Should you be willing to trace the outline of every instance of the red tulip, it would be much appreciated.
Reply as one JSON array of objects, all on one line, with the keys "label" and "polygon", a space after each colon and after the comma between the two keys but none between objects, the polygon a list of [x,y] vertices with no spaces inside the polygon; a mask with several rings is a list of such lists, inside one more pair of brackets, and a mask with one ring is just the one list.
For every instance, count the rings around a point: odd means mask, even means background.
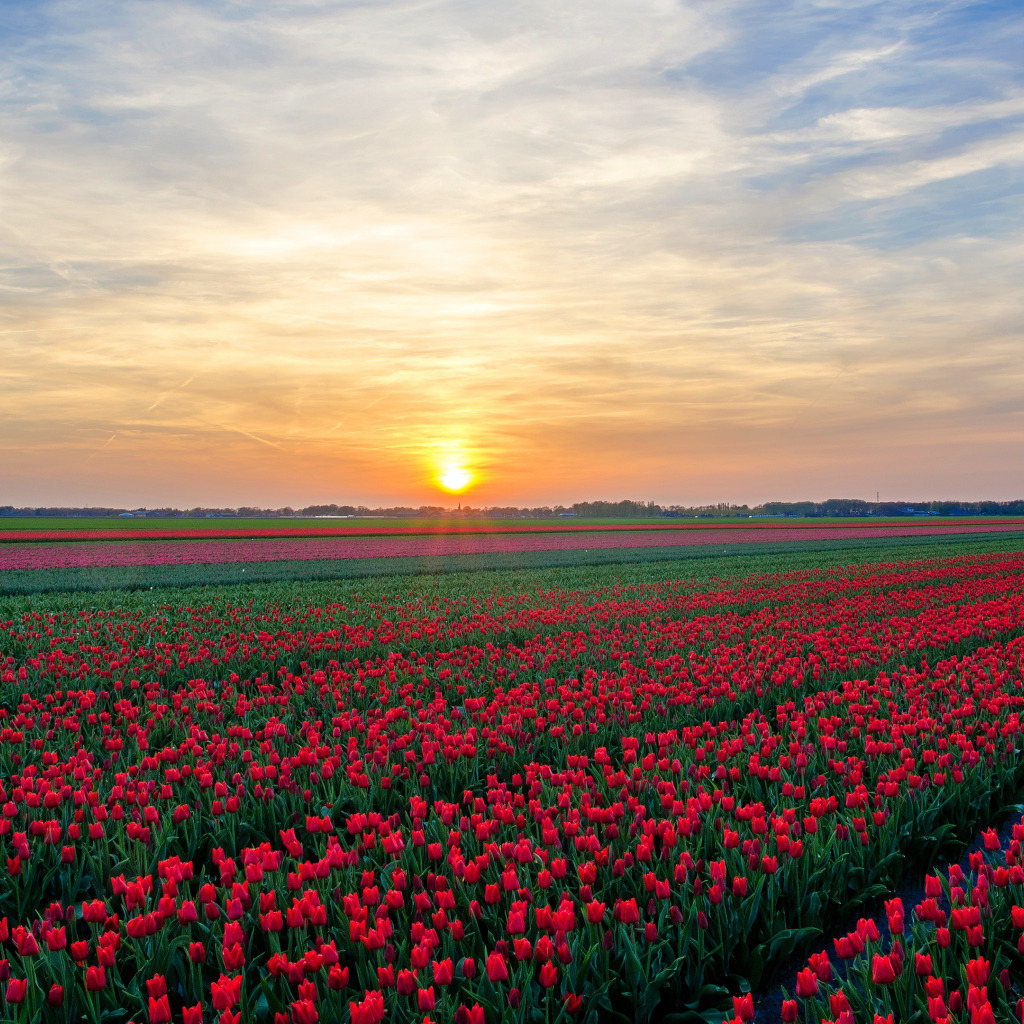
[{"label": "red tulip", "polygon": [[14,934],[15,944],[19,954],[23,957],[34,956],[40,951],[34,934],[23,927],[15,928]]},{"label": "red tulip", "polygon": [[20,1004],[25,999],[28,984],[27,979],[19,979],[11,977],[8,982],[5,994],[5,998],[8,1003]]},{"label": "red tulip", "polygon": [[993,1008],[989,1002],[985,1001],[974,1010],[971,1015],[971,1024],[996,1024]]},{"label": "red tulip", "polygon": [[224,968],[232,970],[244,967],[246,961],[243,949],[240,944],[236,943],[230,946],[222,947],[221,951]]},{"label": "red tulip", "polygon": [[488,955],[486,966],[486,973],[491,982],[496,982],[508,980],[508,971],[504,957],[499,952],[493,952]]},{"label": "red tulip", "polygon": [[310,999],[301,999],[291,1003],[290,1008],[292,1020],[293,1024],[316,1024],[319,1019],[319,1015],[314,1002]]},{"label": "red tulip", "polygon": [[818,991],[819,980],[816,972],[808,969],[803,969],[797,974],[796,989],[796,993],[799,998],[810,998],[816,996]]},{"label": "red tulip", "polygon": [[378,1024],[384,1018],[384,1006],[383,997],[379,991],[370,991],[365,993],[364,999],[359,1003],[349,1003],[351,1024]]},{"label": "red tulip", "polygon": [[966,963],[964,966],[966,977],[969,985],[981,988],[987,988],[991,966],[990,962],[980,957]]},{"label": "red tulip", "polygon": [[213,1008],[219,1011],[233,1008],[239,1001],[241,994],[242,975],[230,977],[221,974],[218,981],[211,983],[211,990]]},{"label": "red tulip", "polygon": [[149,996],[148,1004],[150,1024],[168,1024],[171,1020],[171,1014],[168,997],[165,993],[157,998]]},{"label": "red tulip", "polygon": [[752,993],[747,993],[739,997],[733,997],[733,1004],[734,1016],[743,1022],[754,1020],[755,1012]]},{"label": "red tulip", "polygon": [[875,985],[888,985],[895,982],[896,976],[890,957],[887,956],[875,955],[872,960],[872,979]]}]

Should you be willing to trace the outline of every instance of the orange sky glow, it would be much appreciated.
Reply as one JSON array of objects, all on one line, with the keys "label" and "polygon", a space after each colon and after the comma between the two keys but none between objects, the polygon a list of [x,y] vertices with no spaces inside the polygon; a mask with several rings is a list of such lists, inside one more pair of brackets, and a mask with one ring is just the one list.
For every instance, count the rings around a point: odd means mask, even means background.
[{"label": "orange sky glow", "polygon": [[[602,2],[477,7],[448,1],[435,4],[202,5],[39,5],[39,16],[11,14],[0,115],[0,504],[303,506],[310,503],[527,505],[622,497],[681,504],[844,497],[1019,498],[1024,457],[1024,234],[1024,79],[1019,66],[1020,19],[948,13],[925,20],[914,7]],[[777,46],[763,33],[782,19]]]}]

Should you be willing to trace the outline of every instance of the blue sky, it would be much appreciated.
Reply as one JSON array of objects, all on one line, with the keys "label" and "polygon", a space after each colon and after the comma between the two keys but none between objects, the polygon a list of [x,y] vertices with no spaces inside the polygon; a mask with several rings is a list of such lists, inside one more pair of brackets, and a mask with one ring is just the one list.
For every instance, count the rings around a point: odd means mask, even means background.
[{"label": "blue sky", "polygon": [[1024,433],[1024,291],[1020,286],[1024,168],[1024,12],[1019,3],[854,3],[611,2],[502,4],[417,2],[0,4],[0,417],[0,503],[86,502],[275,504],[328,500],[417,502],[435,497],[438,472],[458,464],[474,474],[480,504],[629,496],[681,503],[815,497],[1019,497]]}]

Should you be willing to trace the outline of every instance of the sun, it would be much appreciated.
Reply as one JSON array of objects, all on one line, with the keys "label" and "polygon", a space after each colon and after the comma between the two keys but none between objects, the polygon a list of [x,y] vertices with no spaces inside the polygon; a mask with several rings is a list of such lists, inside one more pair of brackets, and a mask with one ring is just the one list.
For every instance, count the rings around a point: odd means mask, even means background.
[{"label": "sun", "polygon": [[437,480],[441,487],[449,493],[460,493],[470,486],[473,480],[473,474],[463,466],[457,465],[448,465],[443,468],[439,474]]}]

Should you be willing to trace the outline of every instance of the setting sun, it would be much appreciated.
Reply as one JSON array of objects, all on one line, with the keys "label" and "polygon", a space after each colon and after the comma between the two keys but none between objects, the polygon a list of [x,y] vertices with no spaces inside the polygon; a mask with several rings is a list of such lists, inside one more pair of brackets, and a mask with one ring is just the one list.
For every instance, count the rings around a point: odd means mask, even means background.
[{"label": "setting sun", "polygon": [[467,469],[461,466],[449,466],[444,468],[438,477],[438,482],[443,489],[451,493],[457,493],[465,490],[472,482],[473,476]]}]

